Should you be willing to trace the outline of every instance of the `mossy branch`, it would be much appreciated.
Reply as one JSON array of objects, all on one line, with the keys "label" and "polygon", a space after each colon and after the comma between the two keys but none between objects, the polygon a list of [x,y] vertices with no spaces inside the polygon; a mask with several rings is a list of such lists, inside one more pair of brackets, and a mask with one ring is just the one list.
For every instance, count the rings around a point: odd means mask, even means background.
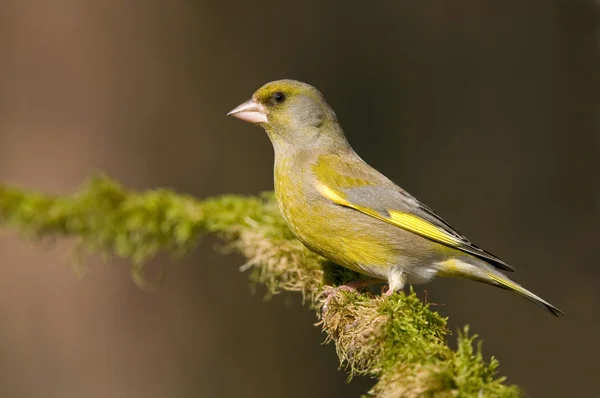
[{"label": "mossy branch", "polygon": [[132,260],[133,280],[143,284],[143,263],[160,251],[185,252],[193,248],[202,234],[214,233],[248,260],[242,269],[249,270],[252,281],[265,284],[272,295],[284,290],[301,292],[307,303],[316,311],[328,340],[334,343],[342,365],[353,375],[366,375],[379,379],[367,396],[384,397],[512,397],[522,395],[517,387],[505,384],[504,378],[496,378],[498,363],[494,358],[487,364],[482,357],[479,344],[473,349],[475,336],[468,336],[468,327],[458,336],[459,344],[455,352],[446,343],[448,332],[446,320],[421,301],[413,292],[383,297],[340,291],[333,293],[324,311],[325,291],[332,286],[357,278],[356,274],[330,263],[305,248],[294,237],[283,222],[272,194],[265,194],[259,197],[224,196],[202,200],[163,189],[140,192],[128,191],[109,178],[97,177],[89,180],[80,190],[69,196],[52,196],[17,188],[0,185],[0,223],[17,228],[29,237],[68,236],[78,239],[78,248],[87,253],[102,253]]}]

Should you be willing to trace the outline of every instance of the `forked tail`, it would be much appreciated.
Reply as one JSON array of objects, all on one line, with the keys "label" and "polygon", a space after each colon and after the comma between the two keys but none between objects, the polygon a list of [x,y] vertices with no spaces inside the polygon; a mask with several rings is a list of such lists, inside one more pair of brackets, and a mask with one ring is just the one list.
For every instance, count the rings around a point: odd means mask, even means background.
[{"label": "forked tail", "polygon": [[495,283],[496,286],[509,290],[513,291],[523,296],[529,300],[540,306],[547,308],[553,315],[557,316],[564,315],[564,312],[554,306],[540,297],[531,292],[520,285],[512,281],[506,277],[502,275],[495,274],[490,272],[486,275]]},{"label": "forked tail", "polygon": [[553,315],[557,316],[564,315],[564,312],[510,279],[504,275],[488,266],[479,266],[458,260],[449,260],[439,264],[440,268],[440,274],[450,276],[461,277],[486,283],[508,290],[516,292],[534,303],[549,310]]}]

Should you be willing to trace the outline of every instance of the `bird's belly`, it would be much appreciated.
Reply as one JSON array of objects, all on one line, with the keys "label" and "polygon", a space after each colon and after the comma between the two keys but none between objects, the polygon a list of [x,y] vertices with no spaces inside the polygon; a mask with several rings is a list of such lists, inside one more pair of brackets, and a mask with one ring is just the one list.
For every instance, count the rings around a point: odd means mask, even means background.
[{"label": "bird's belly", "polygon": [[296,175],[293,180],[288,177],[301,168],[300,164],[296,166],[280,159],[275,168],[275,192],[282,215],[290,229],[301,242],[314,252],[338,264],[360,273],[376,278],[387,279],[395,266],[410,275],[414,273],[415,281],[430,279],[429,275],[418,275],[418,271],[424,266],[430,267],[437,260],[436,247],[441,245],[353,209],[334,204],[315,190],[309,176]]},{"label": "bird's belly", "polygon": [[393,233],[389,231],[388,226],[375,219],[354,210],[316,200],[299,203],[299,197],[295,197],[291,202],[279,197],[280,208],[283,216],[292,231],[308,248],[326,258],[340,265],[375,278],[386,279],[391,266],[397,263],[402,251],[394,241]]}]

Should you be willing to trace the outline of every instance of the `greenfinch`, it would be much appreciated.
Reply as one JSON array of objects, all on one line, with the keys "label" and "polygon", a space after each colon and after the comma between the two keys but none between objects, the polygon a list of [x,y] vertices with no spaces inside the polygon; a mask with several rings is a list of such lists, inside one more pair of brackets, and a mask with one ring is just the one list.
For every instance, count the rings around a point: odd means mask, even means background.
[{"label": "greenfinch", "polygon": [[514,271],[513,267],[490,253],[476,246],[426,206],[362,160],[349,145],[333,111],[317,89],[307,84],[292,80],[280,80],[265,84],[254,93],[251,99],[232,110],[229,115],[260,126],[265,130],[273,145],[275,154],[274,180],[276,196],[283,219],[298,239],[311,250],[331,261],[377,280],[388,282],[388,294],[401,290],[405,285],[426,283],[438,275],[465,278],[485,283],[516,292],[558,316],[562,311],[508,278],[501,271]]}]

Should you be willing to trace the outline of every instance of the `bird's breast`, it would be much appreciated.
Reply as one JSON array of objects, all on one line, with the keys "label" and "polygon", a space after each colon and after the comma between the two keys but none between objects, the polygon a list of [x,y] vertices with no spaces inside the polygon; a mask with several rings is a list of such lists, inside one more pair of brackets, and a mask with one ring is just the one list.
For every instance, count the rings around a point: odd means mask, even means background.
[{"label": "bird's breast", "polygon": [[281,213],[292,232],[311,250],[334,262],[359,272],[381,278],[386,276],[389,266],[397,262],[400,252],[395,242],[394,231],[389,226],[359,212],[335,204],[324,197],[317,191],[311,174],[305,174],[305,168],[288,160],[281,160],[276,163],[275,172],[275,191]]}]

